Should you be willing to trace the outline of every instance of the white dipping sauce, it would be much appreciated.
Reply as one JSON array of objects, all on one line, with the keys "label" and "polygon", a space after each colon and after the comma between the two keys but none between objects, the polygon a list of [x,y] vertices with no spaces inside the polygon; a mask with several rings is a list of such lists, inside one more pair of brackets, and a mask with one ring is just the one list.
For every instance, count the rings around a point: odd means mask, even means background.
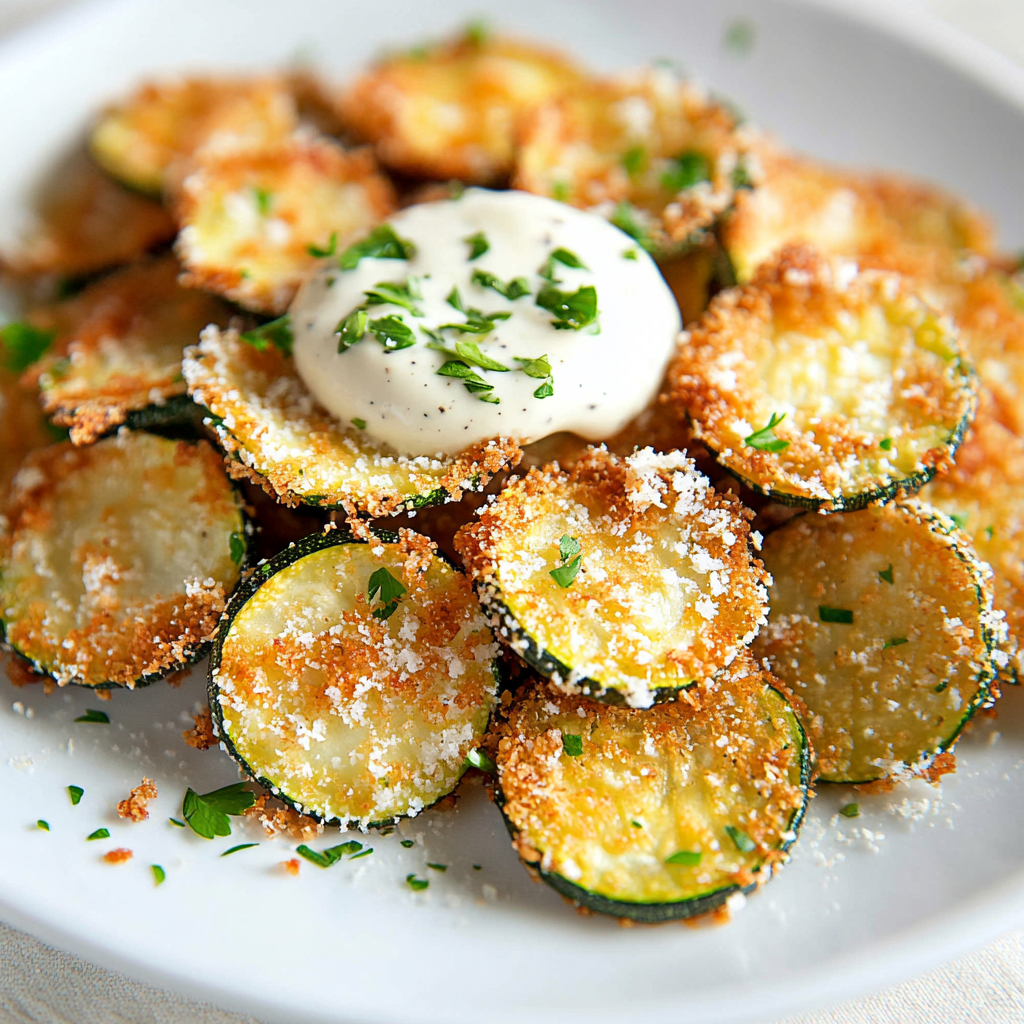
[{"label": "white dipping sauce", "polygon": [[[354,269],[341,271],[333,258],[302,287],[291,308],[295,364],[303,380],[318,401],[346,425],[354,421],[370,435],[409,456],[455,454],[473,444],[500,436],[526,443],[566,430],[593,441],[611,437],[648,404],[656,393],[681,324],[678,305],[651,258],[630,237],[600,217],[527,192],[468,189],[460,198],[411,206],[389,221],[398,237],[412,243],[416,251],[408,260],[363,257]],[[442,344],[453,352],[457,342],[475,342],[486,356],[509,368],[507,373],[471,365],[468,370],[494,389],[469,391],[462,379],[437,374],[442,365],[458,358],[427,347],[433,341],[423,328],[441,334]],[[535,304],[544,287],[572,295],[590,285],[596,290],[598,318],[578,329],[553,327],[558,314]],[[371,329],[375,320],[396,316],[415,333],[416,345],[389,351]],[[510,314],[485,335],[442,326],[467,322],[467,316],[447,301],[456,287],[464,310]],[[366,291],[383,282],[412,288],[417,315],[399,304],[367,304]],[[364,305],[369,327],[360,341],[339,354],[339,324]],[[476,271],[491,273],[504,284],[522,277],[530,293],[513,300],[471,279]],[[551,368],[550,397],[534,397],[546,380],[525,373],[515,358],[536,359],[546,356]],[[557,249],[575,256],[586,268],[575,268],[549,258]],[[489,249],[471,261],[470,237],[483,234]]]}]

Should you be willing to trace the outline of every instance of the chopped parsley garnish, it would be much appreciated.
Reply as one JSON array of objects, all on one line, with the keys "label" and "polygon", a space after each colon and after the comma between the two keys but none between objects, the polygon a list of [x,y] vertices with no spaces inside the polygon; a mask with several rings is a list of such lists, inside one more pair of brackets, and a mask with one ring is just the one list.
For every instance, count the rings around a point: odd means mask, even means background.
[{"label": "chopped parsley garnish", "polygon": [[550,377],[552,373],[550,364],[546,354],[535,359],[531,359],[522,357],[514,357],[516,361],[521,364],[520,369],[530,377],[536,379],[544,379]]},{"label": "chopped parsley garnish", "polygon": [[0,329],[0,366],[15,374],[20,374],[45,354],[56,336],[56,331],[38,329],[25,322],[10,322]]},{"label": "chopped parsley garnish", "polygon": [[107,828],[99,828],[86,837],[86,841],[91,841],[109,838],[111,834]]},{"label": "chopped parsley garnish", "polygon": [[173,818],[168,818],[169,823],[179,828],[184,828],[186,827],[184,822],[179,820],[172,817]]},{"label": "chopped parsley garnish", "polygon": [[359,418],[353,418],[350,422],[356,427],[361,430],[365,430],[367,425],[366,420]]},{"label": "chopped parsley garnish", "polygon": [[859,804],[855,802],[851,802],[840,808],[839,813],[845,817],[850,818],[858,817],[860,812]]},{"label": "chopped parsley garnish", "polygon": [[386,351],[396,351],[413,346],[416,342],[414,333],[399,316],[391,315],[368,322],[368,327]]},{"label": "chopped parsley garnish", "polygon": [[252,187],[253,196],[259,215],[265,217],[270,214],[273,200],[272,192],[259,186]]},{"label": "chopped parsley garnish", "polygon": [[469,245],[470,249],[469,255],[467,258],[470,262],[475,260],[486,253],[490,250],[490,245],[483,231],[474,234],[463,239],[463,241]]},{"label": "chopped parsley garnish", "polygon": [[994,534],[994,529],[991,525],[985,528],[985,533],[986,537],[990,542],[993,538]]},{"label": "chopped parsley garnish", "polygon": [[636,177],[646,169],[648,161],[646,148],[640,145],[635,145],[627,150],[623,155],[621,162],[623,167],[631,179]]},{"label": "chopped parsley garnish", "polygon": [[333,230],[326,248],[322,248],[312,243],[308,244],[306,248],[309,255],[315,258],[327,258],[335,255],[338,238],[338,232]]},{"label": "chopped parsley garnish", "polygon": [[937,694],[941,693],[948,688],[949,683],[948,680],[945,680],[936,685],[933,689],[933,692]]},{"label": "chopped parsley garnish", "polygon": [[578,540],[566,534],[561,537],[559,543],[559,552],[562,565],[555,569],[549,571],[549,575],[553,578],[558,585],[564,589],[570,587],[579,571],[581,563],[581,546]]},{"label": "chopped parsley garnish", "polygon": [[854,614],[852,610],[830,607],[828,606],[818,605],[819,621],[826,623],[844,624],[848,625],[854,623]]},{"label": "chopped parsley garnish", "polygon": [[525,278],[519,276],[505,283],[493,273],[480,269],[475,269],[471,278],[472,283],[486,288],[490,288],[510,301],[514,301],[525,296],[532,294]]},{"label": "chopped parsley garnish", "polygon": [[554,396],[553,385],[551,381],[547,381],[534,390],[533,397],[540,399]]},{"label": "chopped parsley garnish", "polygon": [[753,852],[756,848],[754,841],[743,831],[731,825],[726,825],[724,829],[726,833],[740,852],[747,853]]},{"label": "chopped parsley garnish", "polygon": [[374,849],[371,847],[365,849],[358,853],[353,854],[350,858],[350,860],[353,860],[370,855],[374,852]]},{"label": "chopped parsley garnish", "polygon": [[340,858],[330,858],[312,849],[304,844],[296,847],[296,852],[305,859],[313,863],[322,868],[327,868],[333,866]]},{"label": "chopped parsley garnish", "polygon": [[968,518],[969,518],[967,514],[951,513],[950,517],[961,530],[965,530],[967,525]]},{"label": "chopped parsley garnish", "polygon": [[639,257],[637,250],[635,248],[631,248],[624,251],[622,255],[624,259],[632,261],[637,261]]},{"label": "chopped parsley garnish", "polygon": [[489,755],[478,748],[474,748],[466,755],[465,764],[476,769],[492,774],[496,773],[496,767],[495,763]]},{"label": "chopped parsley garnish", "polygon": [[472,869],[476,871],[481,871],[482,869],[482,865],[478,864],[472,864]]},{"label": "chopped parsley garnish", "polygon": [[572,251],[559,247],[552,251],[545,262],[538,271],[538,275],[553,283],[560,283],[555,276],[554,266],[556,262],[572,269],[589,269],[585,263]]},{"label": "chopped parsley garnish", "polygon": [[67,788],[72,805],[77,806],[80,802],[84,794],[84,788],[74,785],[69,785]]},{"label": "chopped parsley garnish", "polygon": [[407,592],[407,588],[384,566],[372,572],[368,582],[367,598],[372,603],[379,602],[380,606],[372,612],[373,617],[384,622],[391,617],[397,609],[401,597]]},{"label": "chopped parsley garnish", "polygon": [[551,192],[552,198],[557,201],[566,202],[569,197],[571,192],[570,185],[564,181],[557,181],[552,184]]},{"label": "chopped parsley garnish", "polygon": [[289,313],[281,317],[241,334],[240,339],[253,347],[258,351],[266,351],[271,344],[285,356],[291,356],[293,351],[294,339],[291,327]]},{"label": "chopped parsley garnish", "polygon": [[887,569],[878,571],[879,578],[892,586],[894,582],[893,565],[890,563]]},{"label": "chopped parsley garnish", "polygon": [[597,292],[593,286],[582,286],[573,293],[559,290],[552,285],[546,285],[537,294],[535,304],[556,316],[551,325],[557,329],[566,329],[579,330],[593,323],[597,317]]},{"label": "chopped parsley garnish", "polygon": [[38,819],[36,823],[38,829],[48,832],[50,831],[50,825],[46,820],[42,819]]},{"label": "chopped parsley garnish", "polygon": [[632,827],[641,829],[644,827],[642,823],[634,819],[631,819],[631,823]]},{"label": "chopped parsley garnish", "polygon": [[335,332],[339,337],[337,352],[341,354],[360,341],[365,336],[368,325],[368,315],[365,309],[361,307],[348,314],[335,328]]},{"label": "chopped parsley garnish", "polygon": [[678,193],[690,188],[701,182],[710,181],[711,171],[711,165],[706,155],[695,150],[689,150],[670,160],[667,169],[661,174],[661,183],[669,192]]},{"label": "chopped parsley garnish", "polygon": [[415,845],[414,841],[409,839],[402,839],[401,842],[401,846],[408,849]]},{"label": "chopped parsley garnish", "polygon": [[570,757],[577,757],[582,755],[583,751],[583,744],[581,735],[562,733],[563,752]]},{"label": "chopped parsley garnish", "polygon": [[738,55],[747,55],[753,47],[756,36],[756,28],[753,22],[745,18],[738,18],[730,23],[727,27],[722,42],[723,48]]},{"label": "chopped parsley garnish", "polygon": [[628,202],[622,200],[616,207],[611,217],[610,222],[633,238],[645,249],[649,251],[654,250],[654,244],[647,229],[642,222],[640,212]]},{"label": "chopped parsley garnish", "polygon": [[417,279],[411,275],[404,283],[380,282],[364,292],[368,306],[387,304],[398,305],[417,317],[423,317],[422,309],[416,305],[416,300],[421,300],[422,296]]},{"label": "chopped parsley garnish", "polygon": [[[453,329],[465,333],[471,333],[483,335],[491,333],[496,328],[496,321],[509,319],[512,314],[507,312],[484,313],[474,308],[463,310],[461,306],[461,300],[457,289],[453,289],[448,299],[449,303],[466,315],[467,319],[464,323],[450,323],[439,326],[439,330]],[[452,301],[453,297],[458,301],[459,305]]]},{"label": "chopped parsley garnish", "polygon": [[240,851],[258,846],[260,843],[251,842],[253,843],[246,843],[237,845],[230,848],[220,854],[220,857],[225,857]]},{"label": "chopped parsley garnish", "polygon": [[893,648],[908,643],[909,639],[905,637],[895,637],[887,640],[883,646],[883,650]]},{"label": "chopped parsley garnish", "polygon": [[355,268],[363,258],[408,260],[415,255],[416,248],[410,241],[399,238],[389,224],[383,224],[373,229],[365,239],[348,247],[339,257],[338,264],[342,270],[350,270]]},{"label": "chopped parsley garnish", "polygon": [[467,24],[464,34],[464,39],[467,44],[474,46],[479,47],[488,41],[491,33],[488,23],[482,19],[476,19]]},{"label": "chopped parsley garnish", "polygon": [[789,447],[790,442],[779,438],[775,435],[774,430],[786,417],[785,412],[781,415],[773,412],[767,425],[744,438],[744,445],[755,449],[772,453],[778,453]]},{"label": "chopped parsley garnish", "polygon": [[879,442],[879,446],[882,450],[889,451],[893,448],[893,439],[889,437],[885,437]]},{"label": "chopped parsley garnish", "polygon": [[702,857],[702,851],[688,851],[682,850],[674,853],[665,859],[665,863],[669,865],[697,866],[701,863]]},{"label": "chopped parsley garnish", "polygon": [[98,724],[109,724],[110,720],[108,715],[104,712],[93,709],[87,709],[83,714],[75,718],[74,722],[78,722]]},{"label": "chopped parsley garnish", "polygon": [[245,554],[245,545],[243,537],[239,532],[232,532],[229,539],[229,551],[231,559],[235,565],[241,564]]},{"label": "chopped parsley garnish", "polygon": [[[359,853],[364,847],[359,841],[351,840],[326,849],[322,851],[317,851],[303,844],[295,849],[298,854],[321,868],[328,868],[339,862],[346,855],[350,855],[350,859],[364,855]],[[365,852],[373,852],[371,848]]]},{"label": "chopped parsley garnish", "polygon": [[732,184],[735,189],[748,189],[752,188],[754,183],[747,164],[741,156],[737,161],[731,176]]},{"label": "chopped parsley garnish", "polygon": [[189,787],[186,791],[182,807],[183,818],[195,833],[207,839],[212,839],[216,836],[227,836],[231,834],[229,816],[238,816],[255,804],[256,799],[253,793],[246,790],[244,782],[238,782],[203,795],[198,794]]},{"label": "chopped parsley garnish", "polygon": [[444,864],[428,862],[426,866],[429,868],[442,872],[446,872],[448,866]]},{"label": "chopped parsley garnish", "polygon": [[450,356],[454,357],[468,365],[496,372],[508,372],[510,368],[486,355],[479,347],[479,343],[471,339],[460,339],[455,344],[454,350],[449,350],[445,346],[436,344],[429,346]]},{"label": "chopped parsley garnish", "polygon": [[427,889],[429,886],[429,880],[419,878],[413,873],[408,874],[406,877],[406,883],[413,891],[421,891]]},{"label": "chopped parsley garnish", "polygon": [[460,360],[448,360],[436,371],[437,375],[460,379],[467,391],[476,394],[483,400],[496,403],[500,400],[488,394],[493,390],[493,386],[471,370],[467,364]]},{"label": "chopped parsley garnish", "polygon": [[162,884],[166,879],[166,873],[163,867],[157,864],[150,865],[153,876],[155,885],[158,886]]},{"label": "chopped parsley garnish", "polygon": [[459,312],[465,313],[465,311],[461,296],[457,286],[453,286],[451,290],[446,298],[446,302],[454,309]]}]

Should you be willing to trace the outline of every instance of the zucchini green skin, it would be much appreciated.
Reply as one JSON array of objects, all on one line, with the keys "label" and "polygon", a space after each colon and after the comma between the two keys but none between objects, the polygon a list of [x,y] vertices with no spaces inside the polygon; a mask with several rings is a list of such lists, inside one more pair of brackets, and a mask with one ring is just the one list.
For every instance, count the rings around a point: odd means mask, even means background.
[{"label": "zucchini green skin", "polygon": [[[368,544],[367,540],[357,538],[349,531],[338,528],[330,531],[312,534],[294,543],[260,566],[241,582],[231,598],[212,646],[207,683],[207,693],[214,731],[223,748],[250,778],[295,812],[330,826],[338,826],[344,823],[338,818],[325,818],[292,798],[276,783],[266,777],[241,754],[228,732],[220,699],[220,688],[216,679],[223,655],[223,647],[235,619],[247,603],[267,581],[307,556],[333,547],[355,544]],[[385,543],[397,543],[400,537],[392,531],[373,529],[372,536]],[[393,826],[402,815],[367,822],[365,828],[383,828]],[[496,658],[490,665],[499,692],[503,687],[505,680]],[[461,569],[438,549],[433,554],[455,572],[462,573]],[[427,810],[450,795],[449,791],[417,813]],[[470,766],[465,763],[459,776],[460,780]]]},{"label": "zucchini green skin", "polygon": [[124,426],[131,430],[144,430],[168,436],[181,437],[203,437],[202,424],[206,411],[200,406],[186,393],[174,396],[161,404],[155,404],[128,413]]}]

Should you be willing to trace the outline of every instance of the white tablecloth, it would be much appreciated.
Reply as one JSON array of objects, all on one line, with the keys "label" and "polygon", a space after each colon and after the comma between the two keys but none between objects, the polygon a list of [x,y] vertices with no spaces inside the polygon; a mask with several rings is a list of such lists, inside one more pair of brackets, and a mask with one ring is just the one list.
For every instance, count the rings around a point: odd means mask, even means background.
[{"label": "white tablecloth", "polygon": [[[258,1024],[252,1019],[143,985],[45,945],[0,923],[0,1024]],[[1021,1024],[1024,1020],[1024,931],[1015,931],[977,952],[899,986],[850,1003],[793,1018],[776,1024]],[[1024,63],[1024,0],[892,0],[896,3],[926,8]],[[69,0],[0,0],[0,34],[5,33]]]}]

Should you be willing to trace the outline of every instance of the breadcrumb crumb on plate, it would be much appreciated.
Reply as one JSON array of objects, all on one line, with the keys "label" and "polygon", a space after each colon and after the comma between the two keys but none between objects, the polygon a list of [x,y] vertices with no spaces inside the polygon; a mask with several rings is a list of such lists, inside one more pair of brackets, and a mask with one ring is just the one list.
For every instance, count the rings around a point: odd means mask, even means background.
[{"label": "breadcrumb crumb on plate", "polygon": [[144,777],[140,785],[132,789],[128,798],[117,804],[118,817],[136,822],[148,819],[149,815],[147,807],[149,801],[156,799],[158,795],[157,787],[151,779]]},{"label": "breadcrumb crumb on plate", "polygon": [[441,179],[455,178],[469,184],[494,185],[506,179],[511,170],[517,134],[524,119],[534,107],[554,96],[580,87],[585,78],[573,63],[557,51],[503,37],[483,37],[469,33],[457,39],[385,57],[351,84],[340,94],[338,108],[343,124],[360,139],[371,142],[384,165],[409,174]]},{"label": "breadcrumb crumb on plate", "polygon": [[769,624],[753,645],[756,658],[767,658],[772,670],[807,707],[799,712],[815,751],[821,780],[856,783],[925,772],[935,757],[952,746],[966,722],[989,699],[997,669],[1007,661],[999,645],[1005,642],[1006,629],[1001,612],[993,612],[992,574],[951,518],[921,501],[910,499],[849,513],[799,516],[766,538],[762,553],[773,578]]},{"label": "breadcrumb crumb on plate", "polygon": [[717,673],[750,643],[767,614],[766,575],[750,549],[749,514],[732,495],[716,493],[684,452],[657,455],[649,447],[623,459],[594,448],[567,474],[554,464],[511,483],[479,513],[479,521],[460,529],[455,541],[501,640],[560,688],[638,707],[678,696],[678,689]]},{"label": "breadcrumb crumb on plate", "polygon": [[930,308],[898,276],[876,271],[858,272],[855,263],[825,257],[808,246],[789,246],[760,270],[752,283],[720,294],[690,333],[682,337],[668,374],[673,397],[690,414],[696,436],[713,451],[727,470],[756,491],[783,503],[824,510],[853,509],[901,491],[913,491],[950,464],[976,406],[976,378],[962,357],[956,325]]},{"label": "breadcrumb crumb on plate", "polygon": [[272,147],[206,148],[196,153],[190,169],[172,195],[172,207],[181,229],[174,247],[184,267],[182,284],[215,292],[255,312],[276,315],[284,313],[305,276],[318,261],[308,247],[327,249],[333,236],[338,251],[385,218],[396,208],[395,192],[368,149],[347,151],[333,141],[301,131]]},{"label": "breadcrumb crumb on plate", "polygon": [[349,514],[389,515],[402,509],[459,500],[464,491],[480,489],[495,472],[517,463],[522,452],[511,440],[497,438],[452,457],[406,457],[377,442],[356,427],[343,425],[318,405],[298,375],[291,360],[272,346],[261,352],[241,340],[237,331],[204,330],[200,346],[187,352],[183,371],[193,398],[208,409],[219,441],[230,457],[229,470],[239,476],[248,476],[284,503],[343,507]]},{"label": "breadcrumb crumb on plate", "polygon": [[768,880],[796,838],[807,800],[809,754],[806,739],[793,711],[767,675],[744,654],[719,680],[690,692],[693,700],[663,704],[644,712],[608,706],[583,697],[555,693],[538,681],[523,688],[497,729],[498,802],[522,862],[568,899],[590,910],[649,923],[690,917],[720,908],[735,892],[750,892]]},{"label": "breadcrumb crumb on plate", "polygon": [[234,555],[245,550],[241,505],[215,450],[204,442],[190,443],[125,432],[91,446],[56,445],[32,454],[15,477],[9,510],[10,549],[0,561],[0,617],[7,642],[39,672],[51,676],[61,685],[75,683],[91,687],[134,686],[151,682],[201,657],[240,574]]}]

